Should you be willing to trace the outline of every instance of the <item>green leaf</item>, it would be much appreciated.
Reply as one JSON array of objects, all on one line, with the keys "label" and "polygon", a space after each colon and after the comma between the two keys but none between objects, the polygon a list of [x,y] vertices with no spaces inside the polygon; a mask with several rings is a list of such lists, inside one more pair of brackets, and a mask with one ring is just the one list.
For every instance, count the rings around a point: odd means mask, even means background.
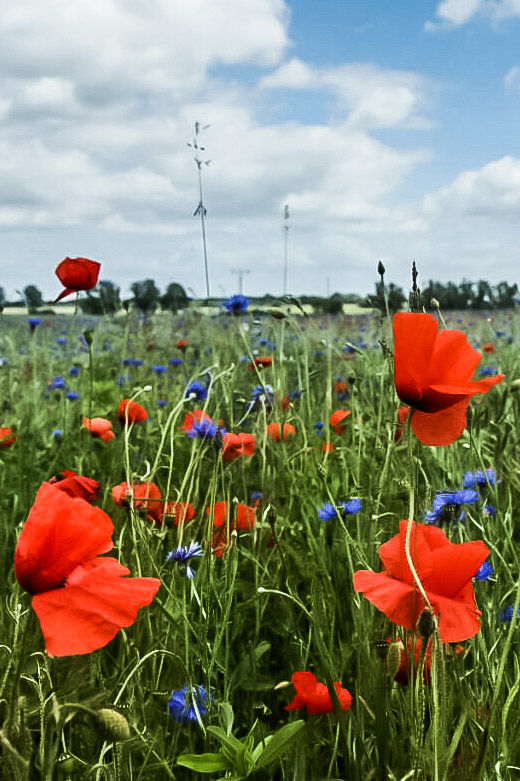
[{"label": "green leaf", "polygon": [[223,702],[219,704],[219,716],[221,724],[225,731],[228,736],[231,735],[234,718],[233,708],[229,702]]},{"label": "green leaf", "polygon": [[232,735],[228,735],[221,727],[211,725],[207,727],[207,731],[212,734],[220,740],[222,744],[228,748],[234,754],[243,751],[243,743]]},{"label": "green leaf", "polygon": [[211,753],[208,753],[199,755],[191,754],[180,755],[177,759],[177,764],[200,773],[212,773],[218,771],[227,771],[232,770],[232,767],[226,759],[221,754]]},{"label": "green leaf", "polygon": [[[285,725],[272,735],[268,743],[265,743],[265,747],[256,763],[256,768],[260,768],[269,764],[278,758],[288,749],[290,744],[304,726],[305,723],[302,719]],[[258,748],[257,745],[255,752]]]}]

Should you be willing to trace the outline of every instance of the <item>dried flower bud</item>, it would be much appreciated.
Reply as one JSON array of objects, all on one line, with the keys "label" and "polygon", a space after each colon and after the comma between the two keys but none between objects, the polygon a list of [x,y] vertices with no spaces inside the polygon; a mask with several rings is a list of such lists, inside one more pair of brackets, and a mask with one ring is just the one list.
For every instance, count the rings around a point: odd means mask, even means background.
[{"label": "dried flower bud", "polygon": [[118,741],[128,740],[131,736],[129,726],[126,718],[116,710],[104,708],[96,712],[98,723],[106,737],[111,740]]},{"label": "dried flower bud", "polygon": [[437,627],[437,619],[433,612],[427,608],[424,608],[419,617],[416,624],[417,632],[422,638],[427,639],[433,634]]}]

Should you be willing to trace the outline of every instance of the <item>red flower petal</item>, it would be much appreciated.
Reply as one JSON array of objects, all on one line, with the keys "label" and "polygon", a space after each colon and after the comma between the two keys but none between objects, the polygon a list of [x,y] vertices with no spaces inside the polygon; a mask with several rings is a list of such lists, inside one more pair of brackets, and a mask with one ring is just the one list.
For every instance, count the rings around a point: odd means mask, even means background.
[{"label": "red flower petal", "polygon": [[460,437],[466,426],[466,415],[469,399],[466,399],[440,412],[427,414],[414,410],[411,421],[412,429],[419,440],[424,444],[432,446],[442,446],[450,444]]},{"label": "red flower petal", "polygon": [[360,592],[393,622],[414,631],[417,619],[424,607],[424,602],[415,589],[409,584],[393,578],[384,572],[376,573],[370,570],[360,570],[354,574],[353,582],[355,591]]},{"label": "red flower petal", "polygon": [[121,628],[130,626],[136,619],[138,610],[152,601],[160,585],[160,581],[155,578],[124,578],[130,571],[112,558],[97,558],[71,572],[68,585],[37,595],[33,599],[33,607],[38,616],[48,653],[54,656],[62,656],[89,653],[107,644]]},{"label": "red flower petal", "polygon": [[400,399],[406,404],[414,407],[422,397],[425,379],[428,375],[430,362],[434,349],[438,331],[437,322],[433,316],[428,314],[399,313],[394,316],[393,322],[394,342],[394,375],[396,391]]}]

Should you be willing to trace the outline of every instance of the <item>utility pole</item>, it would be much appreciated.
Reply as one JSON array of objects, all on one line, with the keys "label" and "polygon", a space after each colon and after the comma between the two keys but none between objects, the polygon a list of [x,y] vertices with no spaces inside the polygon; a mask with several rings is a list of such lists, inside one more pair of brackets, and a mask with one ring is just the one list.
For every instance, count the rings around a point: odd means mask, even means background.
[{"label": "utility pole", "polygon": [[210,298],[209,274],[205,220],[207,211],[204,205],[204,198],[202,168],[203,164],[208,167],[211,161],[203,159],[201,155],[205,150],[205,147],[201,146],[199,140],[200,133],[210,127],[210,125],[201,126],[201,123],[197,121],[194,126],[194,134],[191,142],[186,144],[193,149],[194,155],[194,160],[197,166],[198,181],[199,189],[199,202],[197,207],[192,216],[200,215],[205,273],[206,289],[206,298]]},{"label": "utility pole", "polygon": [[290,215],[289,210],[289,206],[286,204],[284,208],[284,256],[283,279],[283,295],[287,295],[288,258],[288,242],[289,222]]},{"label": "utility pole", "polygon": [[238,292],[241,296],[243,293],[243,279],[244,275],[250,274],[250,270],[246,269],[239,268],[235,268],[231,269],[231,273],[237,275],[238,279]]}]

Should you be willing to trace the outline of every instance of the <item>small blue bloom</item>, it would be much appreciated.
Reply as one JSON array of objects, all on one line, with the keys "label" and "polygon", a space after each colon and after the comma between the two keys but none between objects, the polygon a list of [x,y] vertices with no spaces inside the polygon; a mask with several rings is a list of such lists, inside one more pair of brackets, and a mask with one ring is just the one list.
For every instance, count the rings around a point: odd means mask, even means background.
[{"label": "small blue bloom", "polygon": [[192,541],[188,546],[181,546],[168,553],[166,557],[166,562],[169,563],[177,564],[180,572],[189,579],[194,579],[196,572],[190,565],[189,562],[194,558],[203,556],[203,550],[199,543]]},{"label": "small blue bloom", "polygon": [[[508,607],[501,611],[500,616],[501,621],[505,623],[509,623],[513,620],[514,609],[513,605],[509,605]],[[517,616],[520,616],[520,605],[517,612]]]},{"label": "small blue bloom", "polygon": [[[479,495],[477,491],[468,488],[458,491],[453,491],[437,492],[434,499],[432,509],[426,513],[425,522],[431,524],[440,525],[445,519],[445,510],[452,510],[464,504],[471,504],[479,500]],[[457,519],[463,523],[462,512]],[[457,521],[454,517],[452,520]]]},{"label": "small blue bloom", "polygon": [[169,364],[172,366],[178,366],[182,365],[183,361],[181,358],[178,358],[174,357],[169,360]]},{"label": "small blue bloom", "polygon": [[[208,418],[204,418],[194,422],[192,428],[187,431],[187,436],[193,439],[213,439],[219,430],[218,425]],[[221,432],[225,433],[224,428]]]},{"label": "small blue bloom", "polygon": [[331,520],[337,516],[336,509],[331,503],[324,503],[321,508],[318,509],[318,518],[323,521],[327,521]]},{"label": "small blue bloom", "polygon": [[124,387],[126,383],[127,380],[131,380],[132,378],[131,376],[127,375],[121,375],[116,378],[115,383],[117,385],[120,387]]},{"label": "small blue bloom", "polygon": [[34,317],[30,317],[27,321],[28,325],[32,328],[34,328],[42,323],[42,322],[41,318]]},{"label": "small blue bloom", "polygon": [[486,504],[483,511],[486,516],[494,517],[496,515],[496,511],[494,506],[490,504]]},{"label": "small blue bloom", "polygon": [[158,374],[158,375],[167,373],[167,366],[165,365],[152,365],[151,368],[154,373]]},{"label": "small blue bloom", "polygon": [[302,395],[303,391],[299,390],[294,390],[296,391],[291,391],[289,394],[290,399],[299,399]]},{"label": "small blue bloom", "polygon": [[229,313],[236,315],[240,314],[246,311],[248,307],[250,302],[248,298],[240,294],[232,296],[228,299],[223,302],[223,305]]},{"label": "small blue bloom", "polygon": [[159,399],[156,401],[156,405],[160,408],[162,408],[166,407],[167,403],[168,403],[166,399]]},{"label": "small blue bloom", "polygon": [[251,497],[251,501],[257,501],[261,500],[263,496],[262,492],[258,491],[252,491],[250,495]]},{"label": "small blue bloom", "polygon": [[489,581],[491,576],[495,573],[492,565],[486,560],[480,567],[474,577],[476,580],[485,581]]},{"label": "small blue bloom", "polygon": [[61,429],[55,428],[52,432],[51,434],[52,438],[60,439],[62,437],[62,433],[63,433]]},{"label": "small blue bloom", "polygon": [[479,372],[481,376],[486,377],[490,377],[494,376],[498,374],[498,370],[496,368],[492,367],[482,367]]},{"label": "small blue bloom", "polygon": [[65,379],[61,376],[55,376],[52,382],[48,385],[50,389],[55,390],[64,390],[66,386]]},{"label": "small blue bloom", "polygon": [[194,398],[199,401],[207,399],[207,389],[198,381],[194,381],[188,385],[185,395],[185,398]]},{"label": "small blue bloom", "polygon": [[501,338],[505,336],[506,335],[506,331],[504,330],[496,330],[496,336],[499,338]]},{"label": "small blue bloom", "polygon": [[311,355],[314,357],[322,357],[326,354],[322,351],[320,350],[316,350],[311,353]]},{"label": "small blue bloom", "polygon": [[67,343],[67,339],[64,337],[60,337],[54,342],[58,345],[66,345]]},{"label": "small blue bloom", "polygon": [[340,506],[341,506],[343,510],[343,514],[346,515],[356,514],[361,511],[362,507],[362,502],[360,498],[355,498],[345,502],[340,502]]},{"label": "small blue bloom", "polygon": [[324,422],[320,421],[318,421],[313,424],[314,430],[315,428],[315,433],[319,435],[322,434],[324,427]]},{"label": "small blue bloom", "polygon": [[496,476],[496,469],[489,467],[484,471],[480,470],[476,472],[466,472],[463,477],[463,488],[470,488],[483,487],[487,485],[493,486],[497,483]]},{"label": "small blue bloom", "polygon": [[69,376],[78,376],[80,373],[80,368],[77,366],[73,366],[69,368]]},{"label": "small blue bloom", "polygon": [[66,393],[66,398],[70,401],[76,401],[79,399],[79,395],[78,393],[73,391],[70,391]]},{"label": "small blue bloom", "polygon": [[174,720],[185,726],[191,722],[195,722],[200,717],[205,715],[208,704],[212,702],[213,698],[211,692],[207,693],[203,686],[185,686],[180,689],[173,692],[169,701],[168,706],[169,713]]},{"label": "small blue bloom", "polygon": [[251,396],[254,402],[258,402],[264,398],[266,405],[272,405],[274,401],[274,390],[272,386],[268,384],[264,385],[265,386],[259,385],[255,386],[251,392]]}]

